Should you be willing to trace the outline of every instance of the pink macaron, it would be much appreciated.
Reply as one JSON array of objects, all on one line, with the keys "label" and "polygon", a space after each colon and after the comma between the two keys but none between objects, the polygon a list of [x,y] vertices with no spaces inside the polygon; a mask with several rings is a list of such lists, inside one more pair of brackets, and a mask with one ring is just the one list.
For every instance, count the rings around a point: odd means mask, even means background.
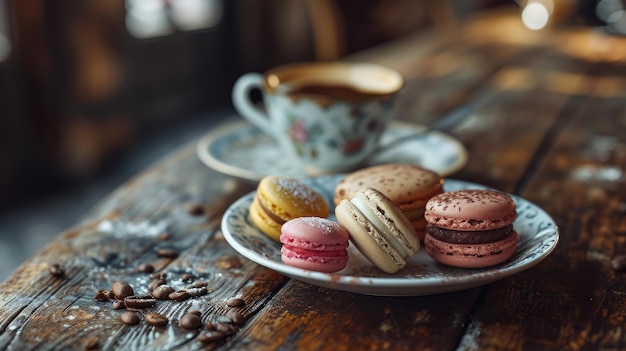
[{"label": "pink macaron", "polygon": [[513,224],[517,216],[515,203],[511,197],[502,192],[487,190],[460,190],[441,194],[430,199],[426,205],[425,218],[428,223],[426,236],[424,242],[427,253],[437,262],[451,266],[466,268],[481,268],[497,265],[507,260],[515,253],[519,237],[514,229]]},{"label": "pink macaron", "polygon": [[336,222],[321,217],[300,217],[288,221],[282,225],[280,241],[283,245],[281,249],[281,257],[284,264],[308,270],[329,273],[340,271],[346,266],[349,258],[347,252],[349,234],[346,229]]}]

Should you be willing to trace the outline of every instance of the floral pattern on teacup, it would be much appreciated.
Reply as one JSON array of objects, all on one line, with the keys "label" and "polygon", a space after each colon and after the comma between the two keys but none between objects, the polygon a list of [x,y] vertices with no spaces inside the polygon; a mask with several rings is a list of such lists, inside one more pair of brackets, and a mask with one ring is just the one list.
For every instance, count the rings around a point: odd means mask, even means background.
[{"label": "floral pattern on teacup", "polygon": [[[360,153],[366,145],[366,141],[372,133],[379,135],[384,131],[385,125],[360,108],[351,108],[350,115],[355,120],[352,125],[346,126],[317,122],[312,118],[299,118],[294,115],[289,115],[289,122],[287,126],[287,132],[295,147],[297,153],[301,156],[317,158],[319,145],[323,138],[326,138],[324,145],[330,149],[334,149],[345,156]],[[338,129],[338,133],[330,133],[326,128]],[[337,138],[330,138],[329,135],[337,135]],[[355,130],[361,133],[355,135]]]}]

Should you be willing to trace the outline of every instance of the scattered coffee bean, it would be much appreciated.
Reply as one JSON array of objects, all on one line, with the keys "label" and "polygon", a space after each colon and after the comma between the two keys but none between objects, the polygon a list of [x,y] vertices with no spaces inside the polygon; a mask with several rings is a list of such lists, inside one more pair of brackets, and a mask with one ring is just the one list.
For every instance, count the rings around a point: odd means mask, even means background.
[{"label": "scattered coffee bean", "polygon": [[135,325],[139,323],[140,319],[135,312],[131,311],[125,311],[120,315],[120,319],[124,324],[131,325]]},{"label": "scattered coffee bean", "polygon": [[192,297],[196,297],[204,295],[206,295],[208,291],[206,287],[200,287],[196,288],[188,288],[185,290],[191,298]]},{"label": "scattered coffee bean", "polygon": [[180,320],[180,326],[185,329],[189,330],[196,329],[200,328],[202,325],[201,317],[199,315],[187,313],[187,314],[183,315]]},{"label": "scattered coffee bean", "polygon": [[189,214],[193,215],[194,216],[198,216],[203,215],[205,211],[203,205],[201,204],[190,204],[187,208]]},{"label": "scattered coffee bean", "polygon": [[153,291],[160,286],[166,284],[166,281],[162,279],[154,279],[149,283],[148,288],[149,291]]},{"label": "scattered coffee bean", "polygon": [[152,279],[166,280],[167,278],[167,274],[164,272],[155,272],[157,273],[153,273],[151,276]]},{"label": "scattered coffee bean", "polygon": [[208,332],[201,333],[198,337],[198,341],[203,344],[207,344],[219,341],[224,339],[227,336],[223,333],[218,331],[206,331]]},{"label": "scattered coffee bean", "polygon": [[626,271],[626,255],[621,255],[623,256],[618,256],[614,258],[611,262],[611,266],[613,270],[618,271]]},{"label": "scattered coffee bean", "polygon": [[112,304],[112,308],[115,310],[124,309],[126,307],[123,300],[114,300]]},{"label": "scattered coffee bean", "polygon": [[146,322],[151,325],[158,326],[164,326],[168,324],[169,320],[167,317],[161,314],[155,313],[148,313],[146,316]]},{"label": "scattered coffee bean", "polygon": [[215,327],[217,332],[218,331],[223,333],[226,335],[232,335],[236,333],[239,328],[237,325],[226,323],[219,322]]},{"label": "scattered coffee bean", "polygon": [[200,280],[198,280],[189,285],[187,288],[193,288],[206,287],[208,286],[208,282]]},{"label": "scattered coffee bean", "polygon": [[142,264],[137,267],[138,271],[146,273],[150,273],[154,272],[154,266],[148,263],[144,264]]},{"label": "scattered coffee bean", "polygon": [[215,324],[210,321],[207,321],[205,325],[205,329],[210,330],[215,330]]},{"label": "scattered coffee bean", "polygon": [[246,319],[239,311],[235,309],[231,309],[226,313],[226,317],[227,317],[235,324],[240,325],[244,323]]},{"label": "scattered coffee bean", "polygon": [[111,292],[115,298],[119,300],[123,300],[125,297],[130,296],[134,294],[134,292],[132,288],[128,283],[119,281],[117,281],[113,283],[112,287]]},{"label": "scattered coffee bean", "polygon": [[93,336],[95,337],[92,337],[85,342],[84,347],[85,350],[93,350],[98,348],[99,344],[99,337],[97,336]]},{"label": "scattered coffee bean", "polygon": [[170,237],[170,233],[168,232],[164,232],[162,233],[158,236],[158,240],[163,241],[165,241],[169,239]]},{"label": "scattered coffee bean", "polygon": [[170,293],[168,296],[169,300],[178,301],[182,301],[187,299],[190,297],[188,293],[184,290],[178,290],[180,291],[175,291]]},{"label": "scattered coffee bean", "polygon": [[201,312],[198,310],[193,309],[188,311],[185,313],[190,314],[194,314],[200,316],[201,316]]},{"label": "scattered coffee bean", "polygon": [[173,287],[164,284],[157,287],[151,293],[153,297],[159,300],[165,300],[169,299],[169,295],[175,292],[175,290]]},{"label": "scattered coffee bean", "polygon": [[150,295],[138,296],[132,295],[134,296],[128,296],[124,298],[124,303],[127,308],[142,309],[152,307],[156,303],[156,299]]},{"label": "scattered coffee bean", "polygon": [[51,265],[48,269],[49,274],[54,277],[64,277],[65,275],[65,271],[63,267],[57,263]]},{"label": "scattered coffee bean", "polygon": [[226,256],[219,258],[216,262],[216,267],[219,269],[235,269],[240,268],[243,266],[241,262],[238,257],[234,256]]},{"label": "scattered coffee bean", "polygon": [[162,248],[157,250],[157,255],[161,257],[168,258],[176,258],[178,257],[178,253],[176,250],[172,249],[164,248]]},{"label": "scattered coffee bean", "polygon": [[196,277],[194,275],[185,273],[181,276],[181,280],[186,283],[190,283],[194,281]]},{"label": "scattered coffee bean", "polygon": [[94,297],[94,299],[101,301],[108,301],[110,300],[110,296],[108,291],[101,289],[99,289],[96,293]]},{"label": "scattered coffee bean", "polygon": [[235,297],[234,297],[227,299],[226,304],[231,307],[237,307],[242,306],[246,303],[245,302],[242,298]]}]

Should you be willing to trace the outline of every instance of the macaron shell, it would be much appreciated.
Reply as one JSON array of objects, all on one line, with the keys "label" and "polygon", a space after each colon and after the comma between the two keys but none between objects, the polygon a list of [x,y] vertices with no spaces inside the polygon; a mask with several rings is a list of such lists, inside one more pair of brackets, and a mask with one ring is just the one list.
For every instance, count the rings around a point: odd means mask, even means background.
[{"label": "macaron shell", "polygon": [[279,241],[279,238],[281,234],[281,228],[282,224],[280,224],[269,217],[265,211],[260,207],[259,201],[257,196],[255,196],[249,210],[249,214],[252,221],[257,227],[260,230],[275,241]]},{"label": "macaron shell", "polygon": [[261,204],[276,215],[286,221],[295,218],[308,216],[327,217],[329,213],[329,209],[328,205],[322,196],[318,192],[295,179],[287,178],[276,176],[267,176],[262,179],[257,188],[257,195]]},{"label": "macaron shell", "polygon": [[511,197],[504,193],[496,191],[486,190],[460,190],[458,191],[448,192],[435,196],[428,201],[424,217],[428,223],[435,226],[450,229],[476,231],[494,229],[506,226],[514,222],[517,216],[515,204]]},{"label": "macaron shell", "polygon": [[405,266],[406,262],[402,256],[390,246],[390,245],[378,231],[361,213],[349,200],[344,200],[336,207],[335,214],[339,222],[347,229],[350,234],[351,240],[355,247],[371,262],[382,271],[391,274],[396,272]]},{"label": "macaron shell", "polygon": [[325,218],[315,217],[300,217],[289,221],[282,225],[280,239],[283,245],[281,249],[281,256],[283,263],[296,267],[309,270],[329,273],[339,271],[345,267],[349,259],[346,248],[349,244],[349,232],[338,223]]},{"label": "macaron shell", "polygon": [[349,234],[347,230],[338,223],[324,218],[314,217],[302,217],[288,221],[282,226],[280,239],[281,243],[309,250],[328,251],[332,251],[340,249],[344,249],[348,246]]},{"label": "macaron shell", "polygon": [[412,224],[404,215],[400,209],[389,199],[382,193],[372,188],[364,188],[357,193],[351,201],[356,205],[356,201],[360,199],[362,204],[366,204],[375,218],[368,218],[369,221],[378,220],[383,227],[391,234],[393,240],[397,242],[407,251],[406,255],[401,253],[404,258],[414,255],[420,246],[420,242]]},{"label": "macaron shell", "polygon": [[264,233],[274,240],[279,241],[281,226],[286,222],[294,218],[310,216],[321,217],[327,217],[330,211],[328,205],[322,195],[313,189],[301,183],[295,179],[276,176],[267,176],[262,179],[257,188],[257,192],[250,207],[250,216],[253,223]]},{"label": "macaron shell", "polygon": [[350,199],[361,189],[365,187],[370,187],[380,191],[399,207],[403,210],[407,208],[412,209],[416,207],[422,206],[434,195],[442,192],[443,180],[441,176],[435,172],[415,165],[407,164],[386,164],[370,167],[359,170],[348,175],[338,183],[335,189],[335,196],[334,201],[337,206],[343,199]]},{"label": "macaron shell", "polygon": [[435,261],[447,265],[462,268],[481,268],[493,266],[504,262],[510,258],[515,253],[519,237],[514,230],[510,235],[498,241],[489,243],[479,244],[456,244],[448,243],[438,240],[427,234],[424,240],[426,251]]},{"label": "macaron shell", "polygon": [[345,268],[349,259],[349,256],[333,257],[322,257],[306,255],[301,255],[294,251],[288,249],[283,246],[281,249],[281,258],[284,263],[291,266],[308,270],[327,273],[337,272]]}]

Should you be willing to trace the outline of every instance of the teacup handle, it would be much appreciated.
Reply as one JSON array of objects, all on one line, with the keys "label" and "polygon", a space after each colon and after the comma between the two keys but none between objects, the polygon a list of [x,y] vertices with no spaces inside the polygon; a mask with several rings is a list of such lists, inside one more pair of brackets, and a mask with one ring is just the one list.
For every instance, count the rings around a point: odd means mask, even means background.
[{"label": "teacup handle", "polygon": [[250,92],[254,89],[259,89],[264,96],[263,89],[264,81],[263,75],[256,73],[247,73],[240,77],[235,83],[232,94],[232,100],[235,107],[241,116],[256,126],[269,135],[273,134],[270,125],[269,117],[266,110],[252,103],[250,99]]}]

